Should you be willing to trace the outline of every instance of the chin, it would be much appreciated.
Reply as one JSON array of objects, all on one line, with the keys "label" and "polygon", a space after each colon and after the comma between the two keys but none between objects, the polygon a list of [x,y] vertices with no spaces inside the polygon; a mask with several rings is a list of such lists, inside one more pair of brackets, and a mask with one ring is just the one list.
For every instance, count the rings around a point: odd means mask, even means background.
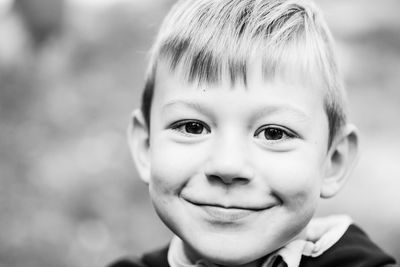
[{"label": "chin", "polygon": [[257,257],[254,255],[247,255],[249,254],[244,255],[232,254],[225,252],[223,253],[218,254],[220,255],[214,255],[204,256],[204,258],[215,264],[221,265],[224,266],[239,266],[247,264],[256,261],[264,256],[264,255],[259,256],[261,257]]},{"label": "chin", "polygon": [[238,258],[237,257],[233,258],[230,256],[226,258],[217,257],[219,258],[214,259],[210,259],[208,260],[215,264],[225,266],[239,266],[244,265],[257,260],[257,259]]},{"label": "chin", "polygon": [[226,266],[234,266],[243,265],[248,263],[253,262],[266,255],[265,252],[257,251],[257,248],[253,247],[254,248],[243,246],[244,244],[238,241],[239,242],[225,242],[218,244],[215,243],[211,245],[207,244],[203,246],[196,244],[199,246],[195,246],[195,251],[202,257],[215,264]]}]

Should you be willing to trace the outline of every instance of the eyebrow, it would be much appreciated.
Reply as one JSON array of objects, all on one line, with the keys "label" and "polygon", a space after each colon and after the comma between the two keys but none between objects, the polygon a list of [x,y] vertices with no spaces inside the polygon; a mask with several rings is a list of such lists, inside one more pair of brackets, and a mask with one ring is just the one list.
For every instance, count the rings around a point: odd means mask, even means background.
[{"label": "eyebrow", "polygon": [[[256,110],[251,117],[254,122],[268,115],[275,114],[284,113],[293,115],[297,120],[302,121],[306,121],[310,119],[310,117],[307,113],[296,107],[292,105],[283,105],[272,105],[264,106]],[[178,106],[182,106],[188,108],[193,109],[203,114],[208,116],[212,116],[212,111],[199,103],[190,101],[182,100],[173,100],[166,103],[162,108],[163,112],[170,107]]]},{"label": "eyebrow", "polygon": [[203,114],[208,116],[212,116],[212,112],[209,109],[202,105],[198,103],[190,101],[180,100],[173,100],[168,102],[162,107],[162,111],[165,112],[165,110],[171,107],[178,106],[182,106],[188,108],[193,109]]},{"label": "eyebrow", "polygon": [[254,115],[253,118],[254,121],[258,120],[268,115],[275,114],[289,114],[291,115],[299,121],[305,121],[310,120],[310,116],[307,113],[300,109],[294,106],[284,104],[286,105],[274,105],[263,107],[257,110]]}]

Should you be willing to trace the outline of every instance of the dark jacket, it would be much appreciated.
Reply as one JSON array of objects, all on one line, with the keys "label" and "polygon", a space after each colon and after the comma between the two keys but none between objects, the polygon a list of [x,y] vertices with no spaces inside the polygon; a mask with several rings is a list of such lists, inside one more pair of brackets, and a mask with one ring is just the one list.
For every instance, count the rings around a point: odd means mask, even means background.
[{"label": "dark jacket", "polygon": [[[303,256],[300,263],[300,267],[379,267],[395,263],[394,259],[385,253],[371,241],[365,233],[361,229],[354,225],[351,225],[339,241],[320,256],[315,258]],[[140,259],[129,259],[121,260],[109,266],[110,267],[170,267],[167,260],[168,246],[161,249],[150,253],[144,254]]]}]

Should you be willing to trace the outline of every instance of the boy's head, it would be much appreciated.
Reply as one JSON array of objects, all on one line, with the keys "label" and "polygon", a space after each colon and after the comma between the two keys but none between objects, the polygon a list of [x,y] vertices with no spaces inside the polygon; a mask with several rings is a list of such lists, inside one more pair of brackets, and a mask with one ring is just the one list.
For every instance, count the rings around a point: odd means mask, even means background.
[{"label": "boy's head", "polygon": [[132,152],[142,179],[148,182],[151,197],[156,211],[167,226],[184,241],[188,255],[194,259],[203,257],[216,263],[236,265],[253,262],[281,247],[291,240],[299,236],[313,215],[320,197],[326,198],[335,195],[343,185],[356,155],[357,139],[355,128],[346,122],[345,97],[332,49],[330,34],[321,15],[308,0],[183,0],[175,5],[163,24],[153,49],[141,110],[135,112],[131,140]]}]

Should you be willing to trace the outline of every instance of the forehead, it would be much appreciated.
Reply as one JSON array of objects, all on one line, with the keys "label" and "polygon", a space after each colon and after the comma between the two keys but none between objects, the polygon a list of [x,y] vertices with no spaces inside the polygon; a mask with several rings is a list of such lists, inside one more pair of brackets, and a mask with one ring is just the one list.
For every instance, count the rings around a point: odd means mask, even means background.
[{"label": "forehead", "polygon": [[152,109],[158,110],[158,112],[167,112],[173,109],[181,109],[214,110],[214,112],[247,113],[277,110],[282,110],[288,113],[297,113],[297,117],[310,118],[317,112],[325,115],[324,108],[324,92],[312,82],[305,80],[302,76],[295,72],[291,75],[287,71],[284,75],[278,76],[274,79],[266,80],[263,75],[258,62],[254,61],[249,67],[246,83],[240,82],[233,83],[229,77],[226,77],[218,83],[212,83],[190,82],[185,79],[181,71],[178,69],[171,71],[167,64],[159,64],[157,70]]}]

